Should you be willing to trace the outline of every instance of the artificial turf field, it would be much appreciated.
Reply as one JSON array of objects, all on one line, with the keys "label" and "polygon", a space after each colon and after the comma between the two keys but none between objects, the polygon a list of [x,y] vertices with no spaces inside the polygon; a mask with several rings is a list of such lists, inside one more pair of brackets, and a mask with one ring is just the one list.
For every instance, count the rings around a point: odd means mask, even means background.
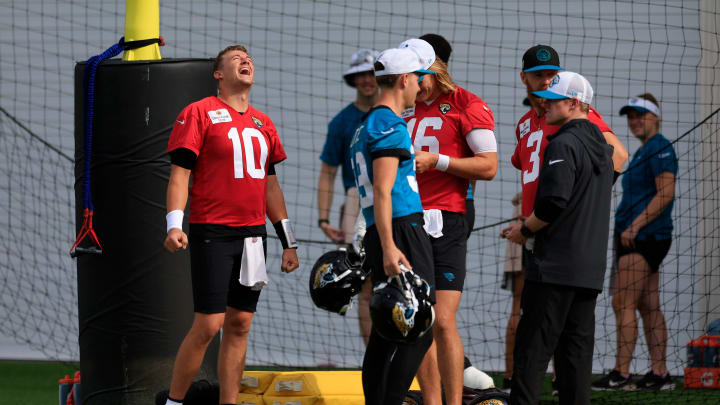
[{"label": "artificial turf field", "polygon": [[[58,380],[66,375],[73,375],[79,368],[78,364],[60,362],[14,361],[0,361],[0,405],[55,405],[58,401]],[[688,389],[682,388],[682,378],[676,378],[676,383],[678,387],[674,390],[658,392],[637,391],[633,392],[620,391],[592,392],[592,404],[601,404],[623,405],[632,404],[720,404],[720,390]],[[549,376],[545,381],[544,394],[540,404],[557,404],[557,399],[552,396]],[[502,382],[502,375],[493,375],[496,385],[500,386]],[[247,369],[261,369],[251,367]]]}]

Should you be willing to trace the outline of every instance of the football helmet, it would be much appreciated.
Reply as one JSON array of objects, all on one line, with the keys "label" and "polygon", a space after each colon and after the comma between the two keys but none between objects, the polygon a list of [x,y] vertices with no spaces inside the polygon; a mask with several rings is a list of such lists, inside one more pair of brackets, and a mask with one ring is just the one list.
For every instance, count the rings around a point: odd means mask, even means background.
[{"label": "football helmet", "polygon": [[323,254],[315,263],[310,273],[309,286],[311,298],[317,307],[344,315],[350,307],[352,298],[359,292],[365,279],[369,276],[363,269],[363,257],[344,248],[340,249]]},{"label": "football helmet", "polygon": [[387,340],[402,343],[410,343],[422,336],[432,327],[435,317],[433,305],[430,299],[430,287],[428,283],[415,273],[401,265],[402,273],[395,276],[388,277],[387,281],[378,284],[373,290],[370,306],[370,313],[373,326],[380,335]]}]

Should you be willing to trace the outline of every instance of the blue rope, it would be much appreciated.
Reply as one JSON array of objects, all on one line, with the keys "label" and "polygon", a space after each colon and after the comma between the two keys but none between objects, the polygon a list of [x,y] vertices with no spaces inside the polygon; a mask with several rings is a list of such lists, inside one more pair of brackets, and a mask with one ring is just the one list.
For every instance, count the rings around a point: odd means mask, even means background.
[{"label": "blue rope", "polygon": [[100,63],[121,53],[125,48],[123,36],[120,41],[109,48],[101,54],[91,57],[86,63],[84,83],[85,99],[84,148],[84,165],[83,194],[83,200],[84,208],[93,211],[93,207],[90,186],[90,169],[92,146],[95,88],[95,81],[97,69]]}]

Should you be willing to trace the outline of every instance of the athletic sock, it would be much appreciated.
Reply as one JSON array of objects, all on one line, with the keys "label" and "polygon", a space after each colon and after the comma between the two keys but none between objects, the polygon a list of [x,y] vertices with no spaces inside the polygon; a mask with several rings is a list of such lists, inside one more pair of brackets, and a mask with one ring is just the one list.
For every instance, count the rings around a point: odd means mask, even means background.
[{"label": "athletic sock", "polygon": [[627,379],[631,376],[630,375],[629,373],[625,374],[621,374],[623,373],[619,374],[625,379]]},{"label": "athletic sock", "polygon": [[168,396],[166,403],[166,405],[182,405],[183,401],[184,400],[180,400],[174,399]]}]

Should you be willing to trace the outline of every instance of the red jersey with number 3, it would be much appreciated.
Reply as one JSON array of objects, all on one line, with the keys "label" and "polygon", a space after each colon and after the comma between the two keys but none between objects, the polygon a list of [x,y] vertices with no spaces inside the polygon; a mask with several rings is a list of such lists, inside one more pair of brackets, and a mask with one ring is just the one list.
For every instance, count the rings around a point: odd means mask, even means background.
[{"label": "red jersey with number 3", "polygon": [[269,165],[287,159],[275,126],[268,116],[249,105],[245,113],[241,114],[213,95],[189,105],[178,115],[170,137],[168,152],[180,148],[190,149],[198,156],[192,174],[192,185],[190,189],[190,212],[189,223],[216,224],[235,227],[265,224],[266,206],[266,178]]},{"label": "red jersey with number 3", "polygon": [[[538,117],[534,109],[530,109],[519,121],[516,128],[517,145],[511,160],[512,164],[522,172],[522,216],[526,217],[531,215],[533,211],[540,169],[543,160],[544,152],[548,144],[547,136],[559,131],[560,126],[547,124],[544,114]],[[612,132],[599,113],[591,107],[588,116],[589,121],[598,126],[601,132]]]},{"label": "red jersey with number 3", "polygon": [[[472,129],[483,129],[494,130],[494,118],[491,109],[481,98],[462,88],[457,87],[454,92],[442,95],[431,103],[420,102],[415,105],[414,111],[411,109],[402,114],[412,138],[414,149],[461,158],[475,156],[467,143],[466,136]],[[434,169],[416,175],[423,209],[438,209],[461,213],[466,213],[466,199],[469,183],[468,179]]]}]

